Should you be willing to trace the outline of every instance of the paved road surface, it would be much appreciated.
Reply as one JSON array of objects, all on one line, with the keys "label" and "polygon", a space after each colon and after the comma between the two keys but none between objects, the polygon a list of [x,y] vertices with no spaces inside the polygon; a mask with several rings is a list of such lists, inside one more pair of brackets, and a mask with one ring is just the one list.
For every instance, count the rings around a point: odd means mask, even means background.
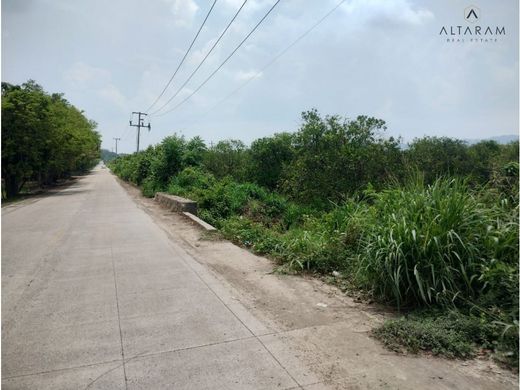
[{"label": "paved road surface", "polygon": [[246,313],[236,316],[219,292],[221,286],[202,276],[193,259],[170,241],[165,233],[129,197],[107,170],[98,168],[92,174],[82,178],[68,188],[41,198],[2,208],[2,388],[7,389],[241,389],[280,389],[299,388],[292,376],[273,356],[250,325]]}]

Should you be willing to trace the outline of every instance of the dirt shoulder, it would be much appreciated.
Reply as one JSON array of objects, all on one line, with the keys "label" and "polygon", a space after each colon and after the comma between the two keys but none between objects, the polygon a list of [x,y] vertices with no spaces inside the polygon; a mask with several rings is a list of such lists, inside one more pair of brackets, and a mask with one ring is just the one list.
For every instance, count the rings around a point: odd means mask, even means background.
[{"label": "dirt shoulder", "polygon": [[[304,389],[442,389],[518,389],[518,376],[488,360],[459,361],[426,356],[399,355],[385,349],[369,335],[370,330],[392,315],[380,307],[357,302],[334,287],[314,278],[273,273],[274,265],[270,260],[253,254],[225,240],[213,239],[185,217],[162,208],[151,199],[144,198],[138,189],[126,183],[119,181],[140,208],[146,211],[169,236],[172,241],[183,248],[202,266],[210,271],[231,293],[234,300],[249,311],[262,325],[259,337],[280,363],[289,369],[298,372],[297,379]],[[301,370],[301,361],[307,369]]]}]

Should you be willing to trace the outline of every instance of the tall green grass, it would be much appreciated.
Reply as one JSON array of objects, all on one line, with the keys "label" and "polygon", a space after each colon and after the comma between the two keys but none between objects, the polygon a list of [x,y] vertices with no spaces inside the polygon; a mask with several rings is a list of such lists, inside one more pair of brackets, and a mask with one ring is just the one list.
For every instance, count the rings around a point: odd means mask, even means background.
[{"label": "tall green grass", "polygon": [[387,190],[373,196],[374,220],[367,225],[360,248],[357,276],[360,283],[384,300],[395,302],[398,306],[447,305],[455,304],[461,300],[474,301],[494,287],[485,282],[490,269],[495,269],[498,262],[514,269],[518,252],[518,222],[511,217],[515,213],[498,205],[494,206],[483,205],[462,180],[440,178],[431,185],[426,185],[418,178],[405,186]]}]

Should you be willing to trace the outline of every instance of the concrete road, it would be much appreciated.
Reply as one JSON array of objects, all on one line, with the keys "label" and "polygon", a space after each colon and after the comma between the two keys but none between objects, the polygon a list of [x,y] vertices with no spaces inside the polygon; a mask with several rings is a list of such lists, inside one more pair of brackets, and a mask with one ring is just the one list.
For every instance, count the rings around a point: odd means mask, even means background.
[{"label": "concrete road", "polygon": [[243,307],[233,306],[223,287],[209,276],[187,253],[173,243],[148,215],[135,204],[106,169],[98,168],[71,186],[38,199],[2,208],[2,389],[280,389],[303,388],[272,354],[259,336],[267,332]]}]

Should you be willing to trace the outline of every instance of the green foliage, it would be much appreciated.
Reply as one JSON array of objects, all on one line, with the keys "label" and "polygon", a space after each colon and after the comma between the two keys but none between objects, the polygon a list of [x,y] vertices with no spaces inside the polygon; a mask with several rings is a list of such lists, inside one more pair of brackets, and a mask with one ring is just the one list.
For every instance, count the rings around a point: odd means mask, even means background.
[{"label": "green foliage", "polygon": [[[252,183],[237,183],[228,177],[220,180],[216,179],[212,174],[206,173],[199,168],[187,168],[172,179],[168,187],[168,192],[181,196],[185,196],[198,201],[199,207],[203,211],[208,222],[220,227],[223,221],[235,215],[244,215],[253,221],[262,223],[266,226],[273,227],[283,227],[294,218],[294,207],[284,198]],[[289,208],[292,214],[285,217],[285,213]]]},{"label": "green foliage", "polygon": [[474,145],[473,145],[468,148],[468,160],[470,164],[471,173],[478,183],[486,183],[491,179],[494,168],[494,163],[500,155],[501,147],[496,141],[482,141]]},{"label": "green foliage", "polygon": [[388,321],[374,331],[374,335],[384,343],[388,348],[399,352],[404,349],[409,352],[416,353],[422,351],[430,351],[435,355],[441,355],[451,358],[466,358],[475,356],[482,349],[494,352],[497,359],[513,366],[518,359],[518,337],[515,341],[514,333],[518,331],[518,324],[513,328],[506,329],[499,323],[483,316],[477,316],[470,314],[465,314],[452,310],[447,312],[433,311],[415,313],[398,319]]},{"label": "green foliage", "polygon": [[152,198],[158,190],[162,189],[156,185],[158,184],[151,178],[148,177],[143,180],[142,185],[142,194],[146,197]]},{"label": "green foliage", "polygon": [[391,177],[391,172],[400,170],[400,154],[398,141],[391,138],[386,140],[381,137],[379,133],[387,128],[382,120],[359,115],[354,121],[344,120],[337,116],[327,116],[322,119],[316,110],[302,113],[303,125],[294,137],[295,156],[284,173],[283,189],[293,198],[301,202],[322,208],[329,208],[330,201],[338,202],[371,184],[379,186],[384,185],[385,181]]},{"label": "green foliage", "polygon": [[473,356],[477,347],[491,349],[506,361],[518,360],[518,354],[512,352],[518,344],[518,143],[505,145],[485,141],[469,147],[462,141],[434,137],[415,140],[408,151],[401,151],[397,140],[383,138],[379,133],[386,129],[384,121],[363,116],[348,121],[336,116],[322,117],[313,109],[303,114],[303,124],[296,134],[279,134],[254,141],[249,149],[240,141],[222,141],[208,149],[198,136],[189,141],[177,136],[168,137],[160,144],[137,154],[120,157],[110,163],[112,170],[122,178],[141,186],[144,195],[153,196],[156,191],[165,191],[197,201],[201,218],[218,228],[225,237],[256,252],[270,256],[285,268],[326,273],[341,271],[350,287],[361,289],[381,301],[415,310],[436,310],[434,315],[419,315],[389,323],[379,331],[379,337],[394,349],[400,344],[411,351],[430,350],[437,354],[456,357]]},{"label": "green foliage", "polygon": [[207,148],[204,142],[200,137],[196,136],[187,142],[183,151],[182,160],[183,166],[200,166],[202,163],[205,155],[207,151]]},{"label": "green foliage", "polygon": [[279,186],[283,171],[285,165],[291,161],[294,155],[294,149],[292,144],[293,136],[287,133],[280,133],[271,137],[267,137],[255,140],[251,145],[250,150],[250,164],[248,178],[253,181],[272,190]]},{"label": "green foliage", "polygon": [[210,147],[205,154],[203,164],[206,169],[218,178],[222,178],[228,176],[240,181],[245,179],[248,165],[248,155],[247,150],[243,142],[238,140],[228,140],[219,142],[214,146]]},{"label": "green foliage", "polygon": [[518,223],[512,221],[510,211],[497,207],[491,208],[481,204],[464,183],[455,179],[438,179],[431,185],[426,185],[420,180],[414,180],[407,186],[386,190],[374,196],[375,219],[366,230],[360,252],[358,278],[380,297],[394,302],[398,305],[428,305],[433,304],[448,305],[459,299],[475,300],[488,289],[483,282],[483,270],[497,260],[513,266],[517,262],[518,248],[514,238],[518,236]]},{"label": "green foliage", "polygon": [[87,119],[82,112],[65,100],[61,94],[47,94],[40,85],[31,80],[19,86],[2,83],[2,178],[5,184],[6,196],[10,197],[16,195],[27,180],[37,181],[39,185],[50,184],[75,172],[84,171],[90,168],[100,159],[100,135],[95,131],[96,123]]},{"label": "green foliage", "polygon": [[490,183],[495,188],[512,204],[518,206],[519,196],[519,165],[518,161],[511,161],[494,169]]},{"label": "green foliage", "polygon": [[150,174],[153,178],[154,181],[163,186],[168,182],[170,178],[179,172],[183,167],[183,157],[186,151],[186,145],[185,140],[181,137],[175,135],[167,137],[155,148],[155,152],[150,160]]},{"label": "green foliage", "polygon": [[403,318],[396,320],[388,321],[381,327],[374,331],[375,336],[381,340],[389,348],[396,351],[401,351],[403,347],[410,352],[415,353],[422,351],[430,351],[435,355],[443,355],[452,358],[456,357],[463,358],[472,357],[475,353],[475,348],[471,338],[472,336],[463,325],[461,332],[461,327],[457,320],[447,317],[419,317]]},{"label": "green foliage", "polygon": [[113,172],[124,180],[128,180],[137,185],[143,185],[143,194],[149,197],[153,197],[155,192],[165,190],[174,176],[178,174],[184,168],[193,166],[196,167],[201,165],[203,160],[206,147],[203,141],[199,137],[195,137],[187,142],[183,137],[175,135],[165,138],[158,146],[149,146],[146,150],[130,155],[120,156],[116,159],[111,161],[109,165]]},{"label": "green foliage", "polygon": [[408,164],[420,170],[425,176],[426,183],[432,183],[437,177],[453,175],[466,176],[471,172],[472,164],[468,154],[468,149],[466,145],[463,141],[446,137],[425,137],[420,139],[416,139],[411,143],[409,148],[406,152],[406,157]]}]

